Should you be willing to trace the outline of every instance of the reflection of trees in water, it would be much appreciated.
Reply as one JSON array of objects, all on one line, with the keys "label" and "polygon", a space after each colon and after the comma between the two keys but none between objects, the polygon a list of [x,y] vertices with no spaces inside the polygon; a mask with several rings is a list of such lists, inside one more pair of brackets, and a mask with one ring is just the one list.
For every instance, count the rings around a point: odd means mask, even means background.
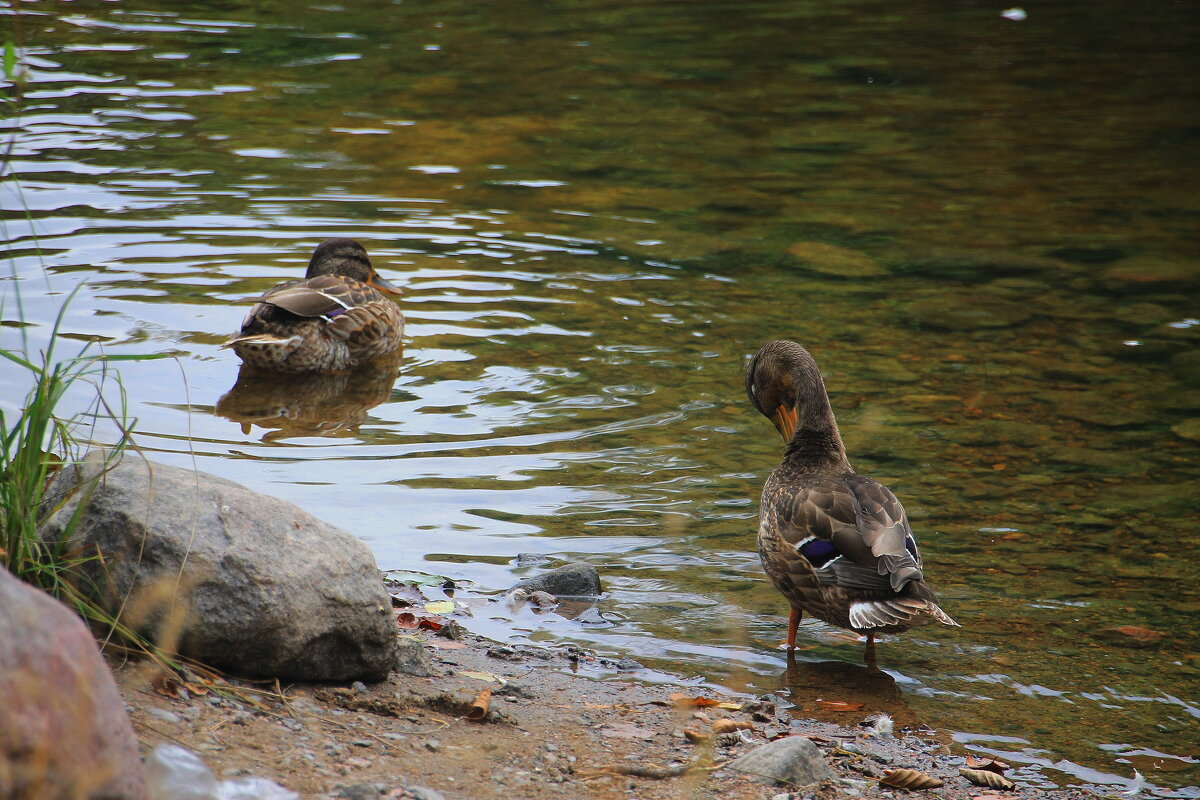
[{"label": "reflection of trees in water", "polygon": [[240,424],[244,433],[249,434],[253,425],[268,429],[262,438],[267,441],[295,435],[313,435],[332,436],[353,434],[367,418],[369,410],[387,400],[398,373],[401,353],[397,352],[394,358],[378,361],[350,373],[293,375],[269,372],[243,366],[234,385],[216,404],[216,413]]},{"label": "reflection of trees in water", "polygon": [[[897,728],[916,726],[919,722],[893,677],[877,668],[840,661],[802,661],[789,654],[787,668],[780,683],[791,691],[790,698],[804,716],[845,724],[853,724],[870,715],[882,712],[892,717]],[[818,703],[819,700],[863,704],[861,712],[832,711]]]}]

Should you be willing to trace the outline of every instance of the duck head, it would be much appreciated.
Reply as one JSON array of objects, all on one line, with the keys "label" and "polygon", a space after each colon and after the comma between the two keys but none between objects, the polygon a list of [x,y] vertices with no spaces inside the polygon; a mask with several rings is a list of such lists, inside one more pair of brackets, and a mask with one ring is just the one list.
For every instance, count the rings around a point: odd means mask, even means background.
[{"label": "duck head", "polygon": [[757,410],[772,421],[784,441],[791,441],[799,424],[810,428],[814,421],[826,426],[830,413],[828,400],[821,375],[812,356],[801,345],[785,340],[774,340],[761,347],[751,360],[747,369],[745,384],[748,397]]},{"label": "duck head", "polygon": [[357,241],[346,238],[325,239],[315,250],[307,268],[306,279],[324,275],[336,275],[351,278],[372,286],[382,292],[389,294],[401,294],[401,289],[380,276],[371,264],[365,250]]}]

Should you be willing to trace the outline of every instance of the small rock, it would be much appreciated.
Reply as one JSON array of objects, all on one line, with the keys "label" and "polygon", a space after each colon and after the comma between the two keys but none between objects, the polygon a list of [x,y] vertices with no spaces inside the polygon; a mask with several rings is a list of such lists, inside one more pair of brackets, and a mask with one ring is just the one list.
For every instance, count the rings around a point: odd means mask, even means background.
[{"label": "small rock", "polygon": [[548,557],[542,554],[536,553],[519,553],[516,557],[516,562],[517,566],[534,566],[546,563],[550,560]]},{"label": "small rock", "polygon": [[382,796],[384,790],[380,785],[366,783],[340,787],[336,797],[345,800],[376,800]]},{"label": "small rock", "polygon": [[168,710],[156,708],[148,708],[146,713],[162,721],[170,723],[180,723],[181,719],[178,715]]},{"label": "small rock", "polygon": [[642,669],[643,665],[634,659],[627,657],[622,657],[615,665],[621,670],[633,670]]},{"label": "small rock", "polygon": [[457,622],[453,620],[448,620],[441,629],[436,632],[436,636],[456,641],[462,639],[466,633],[466,629]]},{"label": "small rock", "polygon": [[441,744],[440,740],[434,739],[429,739],[424,742],[424,747],[428,750],[432,752],[438,752],[441,748]]},{"label": "small rock", "polygon": [[501,645],[487,649],[487,655],[493,658],[512,661],[520,660],[521,656],[514,648]]},{"label": "small rock", "polygon": [[359,681],[354,681],[351,686],[352,690],[358,693],[365,693],[367,690],[367,686],[363,682]]},{"label": "small rock", "polygon": [[529,593],[539,591],[546,592],[557,597],[599,597],[602,591],[598,573],[594,566],[585,562],[573,562],[563,566],[523,580],[517,583],[512,589],[522,589]]},{"label": "small rock", "polygon": [[407,790],[413,800],[445,800],[444,796],[436,790],[427,787],[417,786],[410,786]]},{"label": "small rock", "polygon": [[835,775],[814,743],[804,736],[792,736],[762,745],[730,762],[726,768],[747,774],[752,780],[769,785],[778,782],[801,786],[834,779]]},{"label": "small rock", "polygon": [[397,657],[396,670],[403,673],[421,677],[433,676],[432,661],[422,642],[418,640],[407,638],[398,638],[396,644],[396,653]]}]

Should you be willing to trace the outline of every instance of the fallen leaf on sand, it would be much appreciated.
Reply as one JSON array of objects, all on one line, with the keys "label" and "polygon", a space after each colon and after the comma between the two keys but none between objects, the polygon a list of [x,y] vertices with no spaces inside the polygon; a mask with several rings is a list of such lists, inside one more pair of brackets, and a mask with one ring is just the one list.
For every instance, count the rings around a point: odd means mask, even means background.
[{"label": "fallen leaf on sand", "polygon": [[818,700],[817,703],[822,709],[835,712],[851,712],[860,711],[865,707],[865,703],[859,703],[840,701],[836,701]]},{"label": "fallen leaf on sand", "polygon": [[753,724],[744,720],[720,719],[713,723],[712,729],[716,734],[734,732],[738,730],[753,730]]},{"label": "fallen leaf on sand", "polygon": [[634,739],[639,739],[646,740],[654,737],[655,731],[638,726],[632,723],[622,722],[615,722],[606,726],[600,730],[601,735],[617,738]]},{"label": "fallen leaf on sand", "polygon": [[179,699],[179,691],[181,684],[174,675],[164,672],[158,672],[151,681],[151,686],[156,693],[162,696],[174,699]]},{"label": "fallen leaf on sand", "polygon": [[980,770],[986,770],[1001,774],[1010,767],[1007,763],[993,758],[977,758],[967,754],[965,763],[968,768]]},{"label": "fallen leaf on sand", "polygon": [[913,790],[938,788],[943,786],[943,781],[918,770],[906,768],[886,770],[883,777],[878,780],[883,785]]},{"label": "fallen leaf on sand", "polygon": [[1015,784],[1004,776],[992,771],[979,769],[973,769],[961,766],[958,772],[970,782],[977,785],[1006,790],[1015,788]]},{"label": "fallen leaf on sand", "polygon": [[435,601],[433,602],[428,602],[424,604],[424,609],[427,613],[434,614],[447,614],[452,613],[455,609],[455,605],[453,601]]},{"label": "fallen leaf on sand", "polygon": [[485,688],[479,694],[473,703],[466,715],[467,720],[478,721],[483,720],[487,715],[490,706],[491,692],[491,688]]},{"label": "fallen leaf on sand", "polygon": [[502,685],[506,685],[506,680],[499,676],[489,672],[471,671],[461,671],[457,673],[459,676],[466,677],[487,682],[494,682]]},{"label": "fallen leaf on sand", "polygon": [[733,710],[739,709],[741,705],[737,703],[724,702],[709,698],[701,697],[690,697],[682,693],[674,693],[669,696],[670,700],[677,705],[686,707],[703,708],[712,707]]},{"label": "fallen leaf on sand", "polygon": [[688,729],[684,729],[683,734],[688,741],[692,743],[699,743],[707,741],[711,738],[709,735]]}]

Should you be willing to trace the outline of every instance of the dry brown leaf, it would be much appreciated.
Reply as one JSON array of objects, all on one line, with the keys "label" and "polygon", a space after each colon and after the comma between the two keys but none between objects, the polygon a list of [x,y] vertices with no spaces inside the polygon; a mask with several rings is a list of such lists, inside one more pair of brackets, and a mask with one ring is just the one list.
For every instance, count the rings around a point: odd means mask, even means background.
[{"label": "dry brown leaf", "polygon": [[979,759],[967,754],[966,759],[966,767],[973,769],[986,770],[1001,774],[1006,770],[1012,768],[1006,763],[994,758]]},{"label": "dry brown leaf", "polygon": [[402,629],[416,629],[419,623],[416,615],[410,612],[400,612],[396,617],[398,627]]},{"label": "dry brown leaf", "polygon": [[883,777],[879,779],[880,783],[889,786],[913,790],[938,788],[944,785],[943,781],[918,770],[906,768],[886,770]]},{"label": "dry brown leaf", "polygon": [[865,703],[859,703],[840,701],[834,701],[818,700],[817,703],[820,707],[828,711],[839,712],[848,712],[861,711],[865,707]]},{"label": "dry brown leaf", "polygon": [[728,733],[740,730],[753,730],[753,724],[744,720],[720,719],[713,723],[712,728],[715,733]]},{"label": "dry brown leaf", "polygon": [[959,771],[961,775],[974,784],[987,787],[1006,790],[1015,788],[1015,784],[1010,780],[999,774],[988,770],[977,769],[973,769],[966,767],[961,767]]},{"label": "dry brown leaf", "polygon": [[742,706],[737,703],[727,702],[698,696],[691,697],[682,693],[674,693],[669,696],[670,700],[677,705],[681,706],[697,708],[707,708],[712,707],[731,710],[737,710]]},{"label": "dry brown leaf", "polygon": [[466,718],[473,721],[481,721],[486,717],[490,706],[491,692],[491,688],[485,688],[480,692],[467,713]]},{"label": "dry brown leaf", "polygon": [[179,699],[179,691],[181,684],[175,676],[166,672],[158,672],[151,680],[151,687],[158,694],[162,696],[174,699]]},{"label": "dry brown leaf", "polygon": [[709,735],[688,729],[684,729],[683,734],[688,741],[692,743],[701,743],[707,741],[711,738]]}]

